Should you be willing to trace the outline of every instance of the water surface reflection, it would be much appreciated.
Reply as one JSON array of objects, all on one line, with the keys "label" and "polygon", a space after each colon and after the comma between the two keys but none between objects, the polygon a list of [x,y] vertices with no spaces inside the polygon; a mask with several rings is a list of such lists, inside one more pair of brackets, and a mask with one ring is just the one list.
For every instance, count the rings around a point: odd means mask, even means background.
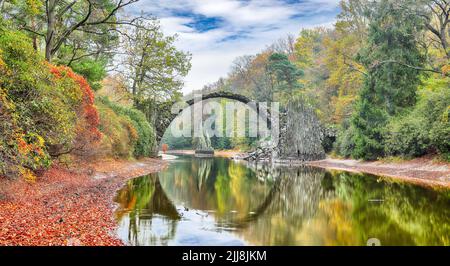
[{"label": "water surface reflection", "polygon": [[163,172],[130,180],[119,192],[116,199],[120,206],[117,212],[119,224],[119,236],[127,243],[133,245],[352,245],[365,245],[368,238],[376,237],[385,245],[449,245],[450,226],[449,222],[450,212],[449,191],[435,191],[411,185],[385,182],[373,176],[360,175],[308,167],[289,167],[261,165],[250,165],[221,158],[195,158],[184,156],[172,161],[168,169]]}]

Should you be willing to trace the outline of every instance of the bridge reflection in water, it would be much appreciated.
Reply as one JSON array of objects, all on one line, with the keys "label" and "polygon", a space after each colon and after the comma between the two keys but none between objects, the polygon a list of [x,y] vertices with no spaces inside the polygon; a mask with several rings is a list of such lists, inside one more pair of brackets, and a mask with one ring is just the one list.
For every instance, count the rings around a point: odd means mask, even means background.
[{"label": "bridge reflection in water", "polygon": [[185,156],[173,161],[168,169],[160,173],[130,180],[118,194],[116,200],[121,205],[116,213],[119,224],[119,236],[127,243],[133,245],[240,245],[244,244],[265,245],[365,245],[368,238],[379,238],[382,244],[400,244],[419,245],[449,244],[449,199],[447,194],[410,185],[378,182],[376,177],[338,172],[327,172],[318,168],[273,166],[265,164],[246,164],[222,158],[194,158]]}]

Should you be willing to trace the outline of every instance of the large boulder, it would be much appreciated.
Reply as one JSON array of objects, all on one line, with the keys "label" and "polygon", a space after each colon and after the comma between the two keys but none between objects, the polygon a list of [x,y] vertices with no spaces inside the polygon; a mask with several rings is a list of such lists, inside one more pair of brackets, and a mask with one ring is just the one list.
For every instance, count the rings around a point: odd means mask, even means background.
[{"label": "large boulder", "polygon": [[296,99],[290,101],[287,106],[287,112],[280,117],[280,142],[278,146],[278,154],[276,159],[285,160],[311,161],[324,159],[326,155],[322,145],[323,135],[323,130],[321,124],[312,108],[306,104],[302,99]]}]

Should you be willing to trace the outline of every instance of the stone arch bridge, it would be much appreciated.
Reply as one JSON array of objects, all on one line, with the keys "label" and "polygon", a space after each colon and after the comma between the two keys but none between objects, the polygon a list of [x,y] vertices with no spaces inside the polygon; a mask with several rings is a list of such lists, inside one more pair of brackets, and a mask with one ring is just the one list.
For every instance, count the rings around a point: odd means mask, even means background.
[{"label": "stone arch bridge", "polygon": [[[291,100],[279,114],[279,130],[277,131],[279,142],[274,145],[266,145],[265,148],[258,148],[259,152],[265,149],[265,154],[270,153],[272,158],[289,161],[306,161],[324,159],[325,153],[322,146],[323,134],[323,129],[313,110],[300,100]],[[268,122],[268,127],[271,128],[270,109],[265,113],[259,113],[260,104],[249,98],[243,95],[224,91],[217,91],[202,94],[198,99],[192,98],[184,101],[186,107],[173,114],[171,110],[175,102],[165,103],[163,108],[165,113],[170,114],[163,117],[159,117],[156,121],[156,133],[159,144],[165,132],[175,118],[185,110],[197,102],[212,99],[227,99],[237,101],[245,104],[256,103],[252,105],[256,110],[259,115],[265,115]],[[255,151],[254,160],[259,156]]]}]

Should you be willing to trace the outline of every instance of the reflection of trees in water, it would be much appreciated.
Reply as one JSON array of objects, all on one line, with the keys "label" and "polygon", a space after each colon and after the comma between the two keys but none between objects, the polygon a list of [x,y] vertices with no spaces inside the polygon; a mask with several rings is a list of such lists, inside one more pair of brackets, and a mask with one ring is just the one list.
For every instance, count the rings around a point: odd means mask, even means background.
[{"label": "reflection of trees in water", "polygon": [[297,167],[295,168],[283,166],[270,166],[267,165],[263,166],[254,167],[256,174],[259,178],[276,179],[268,195],[255,211],[240,221],[244,224],[255,220],[263,214],[269,216],[278,215],[283,216],[287,223],[292,224],[301,225],[303,219],[312,217],[316,212],[320,200],[326,196],[321,184],[324,176],[324,171],[320,169],[308,167]]},{"label": "reflection of trees in water", "polygon": [[204,183],[206,183],[211,173],[212,168],[214,159],[210,158],[201,158],[203,159],[193,160],[192,163],[192,172],[195,176],[195,172],[196,174],[197,189],[200,191]]},{"label": "reflection of trees in water", "polygon": [[212,202],[214,202],[213,196],[214,194],[214,183],[217,170],[216,162],[212,159],[206,158],[198,158],[200,159],[184,160],[170,165],[168,169],[160,173],[159,174],[160,180],[164,189],[169,197],[175,202],[191,208],[204,209],[208,209]]},{"label": "reflection of trees in water", "polygon": [[298,233],[302,228],[304,222],[315,216],[319,208],[320,202],[330,194],[322,185],[326,171],[320,169],[308,167],[297,167],[277,166],[267,165],[249,165],[256,173],[259,179],[275,179],[271,190],[265,199],[254,212],[243,219],[237,221],[242,229],[240,234],[251,243],[256,244],[285,245],[294,245],[299,244]]},{"label": "reflection of trees in water", "polygon": [[[450,212],[450,199],[448,193],[436,191],[409,184],[402,183],[378,182],[375,176],[349,174],[344,172],[334,172],[334,186],[340,198],[352,204],[353,222],[354,230],[363,245],[369,237],[378,237],[383,245],[450,245],[450,226],[449,222]],[[383,200],[380,202],[373,202],[374,199]]]},{"label": "reflection of trees in water", "polygon": [[[159,174],[159,179],[154,176],[132,180],[118,193],[118,201],[124,211],[130,210],[129,240],[133,244],[165,244],[174,237],[179,216],[173,202],[195,209],[204,210],[215,210],[214,217],[219,226],[237,227],[236,233],[252,244],[279,245],[364,245],[369,237],[377,237],[385,244],[449,245],[450,230],[448,220],[450,216],[450,203],[448,193],[442,193],[410,185],[385,182],[379,182],[376,177],[332,171],[328,172],[316,168],[276,166],[267,164],[247,165],[224,159],[213,158],[185,160],[175,163],[167,170]],[[158,235],[151,230],[155,228],[163,232]],[[369,201],[374,199],[384,200],[380,202]],[[118,211],[119,218],[124,214]]]},{"label": "reflection of trees in water", "polygon": [[258,206],[264,199],[270,189],[270,184],[258,181],[253,171],[249,169],[244,165],[222,158],[206,159],[208,158],[192,158],[191,162],[182,162],[168,169],[160,174],[160,179],[165,190],[168,195],[173,201],[193,209],[206,210],[211,210],[215,211],[215,216],[219,222],[227,222],[231,216],[243,216]]},{"label": "reflection of trees in water", "polygon": [[[128,228],[128,241],[134,245],[167,245],[168,241],[174,237],[176,230],[177,220],[179,220],[180,216],[177,210],[165,193],[160,184],[159,179],[155,174],[134,179],[128,181],[126,187],[119,191],[116,201],[120,204],[121,208],[117,213],[119,219],[128,212],[129,225]],[[164,223],[167,228],[165,233],[157,235],[152,231],[152,225],[155,217],[160,217],[159,222]]]},{"label": "reflection of trees in water", "polygon": [[322,184],[325,172],[319,169],[307,167],[293,168],[266,164],[248,165],[227,160],[209,159],[193,159],[188,167],[175,167],[161,174],[162,185],[171,199],[177,202],[182,202],[191,208],[205,210],[216,210],[215,217],[220,226],[230,226],[252,231],[255,222],[263,216],[267,224],[262,223],[254,230],[262,230],[255,233],[261,236],[265,235],[264,231],[272,229],[272,218],[280,219],[278,233],[283,240],[301,227],[302,221],[313,216],[317,210],[320,199],[325,197],[326,191],[322,188]]},{"label": "reflection of trees in water", "polygon": [[450,227],[448,220],[450,216],[450,202],[448,194],[408,184],[381,182],[374,176],[333,171],[324,173],[314,169],[302,168],[279,168],[275,167],[270,175],[278,177],[275,187],[279,190],[274,195],[269,206],[260,214],[255,214],[242,221],[245,228],[239,234],[252,244],[289,245],[365,245],[367,240],[372,237],[379,238],[383,245],[449,245]]}]

